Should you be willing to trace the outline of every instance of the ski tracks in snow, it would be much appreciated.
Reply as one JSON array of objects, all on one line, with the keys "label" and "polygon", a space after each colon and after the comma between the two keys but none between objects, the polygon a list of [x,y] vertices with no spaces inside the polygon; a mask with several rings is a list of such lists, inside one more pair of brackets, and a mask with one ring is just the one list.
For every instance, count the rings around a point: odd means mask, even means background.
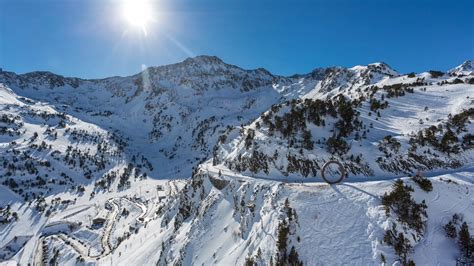
[{"label": "ski tracks in snow", "polygon": [[378,226],[371,216],[369,212],[370,205],[373,200],[369,195],[371,193],[363,193],[357,189],[341,186],[331,186],[324,187],[319,191],[315,191],[314,187],[309,190],[299,187],[292,187],[294,199],[289,202],[294,202],[301,228],[302,245],[314,247],[312,250],[303,249],[310,254],[304,254],[309,260],[305,262],[311,265],[324,263],[329,265],[334,264],[357,264],[366,265],[373,264],[373,239],[367,236],[369,231]]}]

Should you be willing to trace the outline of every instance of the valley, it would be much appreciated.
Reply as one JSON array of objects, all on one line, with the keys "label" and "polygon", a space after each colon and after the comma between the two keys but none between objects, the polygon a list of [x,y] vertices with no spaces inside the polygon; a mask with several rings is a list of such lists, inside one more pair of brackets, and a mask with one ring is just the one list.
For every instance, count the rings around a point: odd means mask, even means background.
[{"label": "valley", "polygon": [[[198,56],[173,65],[147,68],[136,75],[93,80],[65,77],[47,72],[19,74],[0,70],[0,264],[15,263],[22,265],[244,265],[339,265],[343,264],[366,265],[395,264],[448,265],[467,258],[457,236],[467,229],[474,231],[474,199],[472,195],[474,176],[474,62],[467,61],[447,72],[399,73],[383,62],[365,66],[317,68],[310,73],[286,77],[275,75],[264,69],[246,70],[211,56]],[[328,185],[321,177],[321,167],[329,160],[337,160],[349,174],[340,184]],[[450,237],[446,228],[450,229],[460,233]]]}]

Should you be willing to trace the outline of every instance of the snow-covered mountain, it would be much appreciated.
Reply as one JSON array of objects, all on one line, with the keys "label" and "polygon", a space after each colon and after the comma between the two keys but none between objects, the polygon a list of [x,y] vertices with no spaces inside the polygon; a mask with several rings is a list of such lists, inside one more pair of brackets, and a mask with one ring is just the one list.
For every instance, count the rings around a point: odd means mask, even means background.
[{"label": "snow-covered mountain", "polygon": [[315,89],[298,99],[294,99],[275,105],[252,123],[242,128],[226,132],[214,155],[214,164],[222,164],[232,170],[274,177],[316,177],[321,167],[326,161],[335,159],[342,162],[353,177],[360,177],[405,175],[419,171],[429,171],[459,168],[466,164],[470,166],[473,159],[472,143],[474,127],[470,122],[474,114],[472,95],[473,85],[472,75],[464,77],[448,77],[430,73],[398,75],[394,71],[374,72],[370,70],[373,65],[366,67],[356,67],[349,69],[332,69],[328,77],[319,82]]},{"label": "snow-covered mountain", "polygon": [[[422,264],[451,264],[465,251],[457,249],[457,241],[445,237],[444,226],[450,221],[455,230],[462,230],[463,221],[473,231],[474,131],[474,77],[472,61],[468,61],[446,73],[435,71],[401,74],[384,63],[376,63],[365,66],[319,68],[309,73],[287,77],[274,75],[264,69],[247,70],[225,63],[217,57],[198,56],[173,65],[148,68],[133,76],[91,80],[65,77],[47,72],[20,74],[0,71],[0,237],[0,260],[14,260],[22,264],[58,263],[63,264],[148,264],[290,265],[349,264],[363,265],[413,261]],[[328,160],[339,160],[349,172],[344,184],[329,186],[321,181],[320,167]],[[407,178],[419,172],[432,178]],[[402,184],[393,181],[398,177],[405,177]],[[430,250],[436,250],[437,256],[430,255]]]},{"label": "snow-covered mountain", "polygon": [[462,64],[448,71],[449,74],[456,76],[468,75],[472,75],[474,72],[474,61],[470,60],[469,60],[467,61],[466,61]]}]

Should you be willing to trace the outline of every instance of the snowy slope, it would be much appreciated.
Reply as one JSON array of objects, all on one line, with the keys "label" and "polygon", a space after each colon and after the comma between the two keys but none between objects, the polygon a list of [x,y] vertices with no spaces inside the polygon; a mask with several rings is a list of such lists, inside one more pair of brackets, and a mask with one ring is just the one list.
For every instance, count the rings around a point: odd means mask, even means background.
[{"label": "snowy slope", "polygon": [[[287,178],[316,177],[318,172],[326,161],[334,159],[341,161],[350,173],[351,177],[376,177],[412,174],[417,171],[431,172],[473,166],[474,157],[472,144],[474,113],[474,102],[471,95],[474,90],[473,75],[458,77],[443,76],[434,78],[431,73],[397,76],[391,71],[389,76],[375,79],[375,83],[351,83],[351,85],[337,86],[328,91],[319,85],[300,99],[289,101],[274,106],[249,125],[239,129],[228,130],[216,148],[213,160],[214,164],[223,165],[230,169],[260,176]],[[349,71],[365,69],[364,67],[354,67]],[[448,139],[451,133],[454,139]]]},{"label": "snowy slope", "polygon": [[[100,257],[98,261],[93,257],[87,259],[86,254],[95,255],[84,250],[86,261],[102,264],[114,263],[121,265],[133,264],[153,265],[157,262],[166,263],[238,265],[242,265],[248,257],[255,256],[261,251],[260,261],[267,265],[275,256],[278,225],[285,218],[284,203],[287,198],[296,213],[297,223],[291,231],[291,244],[296,247],[299,255],[305,264],[339,264],[380,265],[382,253],[390,264],[397,260],[393,250],[382,242],[384,233],[393,218],[387,217],[380,201],[380,196],[391,188],[392,181],[357,182],[331,186],[323,183],[287,184],[274,181],[261,181],[248,177],[223,176],[230,182],[226,188],[219,190],[212,186],[207,177],[203,176],[202,185],[196,185],[197,199],[204,195],[203,199],[190,201],[190,214],[177,229],[174,215],[182,204],[184,198],[181,194],[168,197],[170,201],[160,215],[148,214],[149,222],[136,233],[132,233],[111,255]],[[410,180],[405,181],[416,189],[414,196],[418,201],[427,200],[429,217],[425,235],[415,244],[413,257],[416,263],[421,265],[452,264],[459,255],[456,244],[445,236],[442,227],[454,213],[462,213],[471,227],[473,222],[472,172],[461,172],[454,175],[444,175],[431,178],[434,188],[430,193],[423,192]],[[60,264],[75,264],[79,253],[61,240],[53,238],[48,244],[49,250],[60,250]],[[85,250],[89,244],[95,248],[100,246],[89,234],[101,234],[101,230],[92,230],[84,228],[74,233],[75,238],[88,240]],[[24,253],[16,258],[25,263],[32,260],[29,254],[35,254],[33,241],[31,247],[27,246]],[[68,219],[77,219],[87,221],[87,214],[81,213]],[[123,227],[122,217],[116,224],[117,228]],[[162,206],[156,201],[147,206]],[[60,218],[63,214],[57,214],[49,220]],[[94,204],[92,208],[99,208],[102,204]],[[189,184],[188,192],[194,191]],[[197,192],[203,188],[203,194]],[[29,216],[22,216],[23,221]]]},{"label": "snowy slope", "polygon": [[[62,77],[48,72],[18,74],[0,71],[0,243],[0,261],[15,261],[23,265],[55,264],[176,265],[239,265],[252,262],[257,265],[268,265],[287,255],[307,265],[363,265],[398,264],[400,258],[384,238],[395,223],[412,246],[409,258],[422,265],[454,264],[460,253],[456,240],[447,238],[443,227],[454,214],[461,214],[472,233],[474,227],[473,172],[474,77],[470,60],[446,73],[435,71],[404,75],[381,63],[349,68],[335,67],[316,69],[310,73],[288,77],[274,75],[263,69],[245,70],[209,56],[198,56],[173,65],[149,68],[136,75],[95,80]],[[414,189],[411,195],[416,203],[425,201],[427,206],[423,229],[420,233],[403,223],[395,212],[386,212],[382,199],[385,193],[391,192],[397,176]],[[329,186],[320,179],[320,166],[330,158],[342,161],[350,175],[342,184]],[[418,171],[429,177],[434,189],[424,192],[409,176]],[[348,147],[338,146],[343,140]],[[337,141],[328,145],[330,137]]]},{"label": "snowy slope", "polygon": [[[191,216],[184,220],[177,230],[175,225],[178,218],[172,216],[182,204],[183,199],[182,195],[170,196],[171,203],[164,213],[158,216],[148,215],[150,221],[117,248],[113,254],[102,258],[97,262],[105,264],[112,262],[122,265],[130,264],[151,265],[159,261],[163,263],[180,262],[184,264],[211,264],[240,265],[244,263],[246,258],[257,255],[259,248],[262,255],[260,259],[266,264],[275,256],[277,228],[280,221],[285,218],[284,202],[287,198],[296,213],[297,224],[292,231],[292,243],[298,251],[300,257],[307,265],[322,264],[340,264],[377,265],[381,263],[381,253],[389,263],[397,260],[390,247],[382,243],[384,231],[389,227],[392,218],[386,216],[379,197],[390,188],[392,181],[359,182],[330,186],[323,183],[298,184],[294,183],[285,184],[274,181],[259,181],[249,177],[223,176],[230,181],[227,187],[221,190],[214,188],[207,177],[203,176],[202,185],[195,185],[197,197],[201,197],[198,191],[203,190],[204,199],[190,202]],[[416,201],[426,200],[428,207],[428,225],[424,236],[415,246],[413,257],[417,264],[452,264],[459,254],[455,243],[445,237],[442,227],[454,213],[463,213],[466,221],[473,226],[472,172],[461,172],[454,175],[444,175],[431,178],[434,188],[430,193],[423,192],[410,180],[405,181],[414,187]],[[58,239],[51,242],[48,248],[61,250],[60,263],[74,264],[78,253]],[[86,233],[82,229],[73,235],[84,239]],[[118,220],[116,226],[121,228],[122,221]],[[431,253],[433,249],[437,250],[435,257]],[[96,262],[95,257],[85,261]],[[189,193],[194,189],[189,185]],[[160,205],[157,202],[148,206]]]},{"label": "snowy slope", "polygon": [[75,116],[87,122],[99,125],[110,131],[117,131],[130,141],[135,153],[140,151],[152,162],[156,170],[153,176],[170,177],[178,176],[182,177],[189,176],[192,166],[207,158],[221,131],[227,127],[248,123],[271,105],[280,101],[280,95],[272,86],[275,77],[263,69],[247,70],[226,64],[216,57],[203,56],[189,59],[177,64],[159,67],[151,67],[136,75],[128,77],[114,77],[101,80],[83,80],[75,78],[67,78],[49,73],[37,72],[21,75],[8,72],[0,73],[0,83],[4,83],[20,95],[47,102],[54,105],[58,110]]}]

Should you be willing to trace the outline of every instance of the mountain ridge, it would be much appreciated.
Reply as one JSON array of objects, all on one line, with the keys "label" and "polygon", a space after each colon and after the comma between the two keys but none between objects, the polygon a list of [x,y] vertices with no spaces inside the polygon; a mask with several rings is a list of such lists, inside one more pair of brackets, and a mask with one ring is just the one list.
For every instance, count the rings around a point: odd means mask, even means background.
[{"label": "mountain ridge", "polygon": [[[171,64],[156,66],[149,66],[144,70],[134,74],[123,76],[112,76],[101,78],[83,78],[56,74],[50,71],[34,71],[18,74],[12,71],[8,71],[3,68],[0,72],[2,74],[13,74],[17,76],[27,76],[37,74],[43,74],[60,78],[69,79],[74,79],[84,81],[96,81],[105,80],[113,78],[125,78],[140,75],[147,69],[160,69],[186,65],[186,64],[210,63],[214,63],[234,67],[248,71],[255,71],[259,70],[273,76],[286,78],[299,77],[312,74],[314,72],[318,72],[333,68],[351,69],[362,65],[358,65],[350,67],[335,66],[319,67],[307,73],[298,73],[290,75],[279,75],[271,73],[270,71],[262,67],[260,67],[253,69],[244,69],[232,64],[227,63],[218,57],[209,55],[201,55],[193,57],[189,57],[180,62]],[[466,60],[461,64],[447,71],[447,73],[453,72],[457,69],[467,68],[472,71],[473,65],[473,60]],[[365,66],[378,65],[383,66],[394,71],[386,62],[373,62]]]}]

